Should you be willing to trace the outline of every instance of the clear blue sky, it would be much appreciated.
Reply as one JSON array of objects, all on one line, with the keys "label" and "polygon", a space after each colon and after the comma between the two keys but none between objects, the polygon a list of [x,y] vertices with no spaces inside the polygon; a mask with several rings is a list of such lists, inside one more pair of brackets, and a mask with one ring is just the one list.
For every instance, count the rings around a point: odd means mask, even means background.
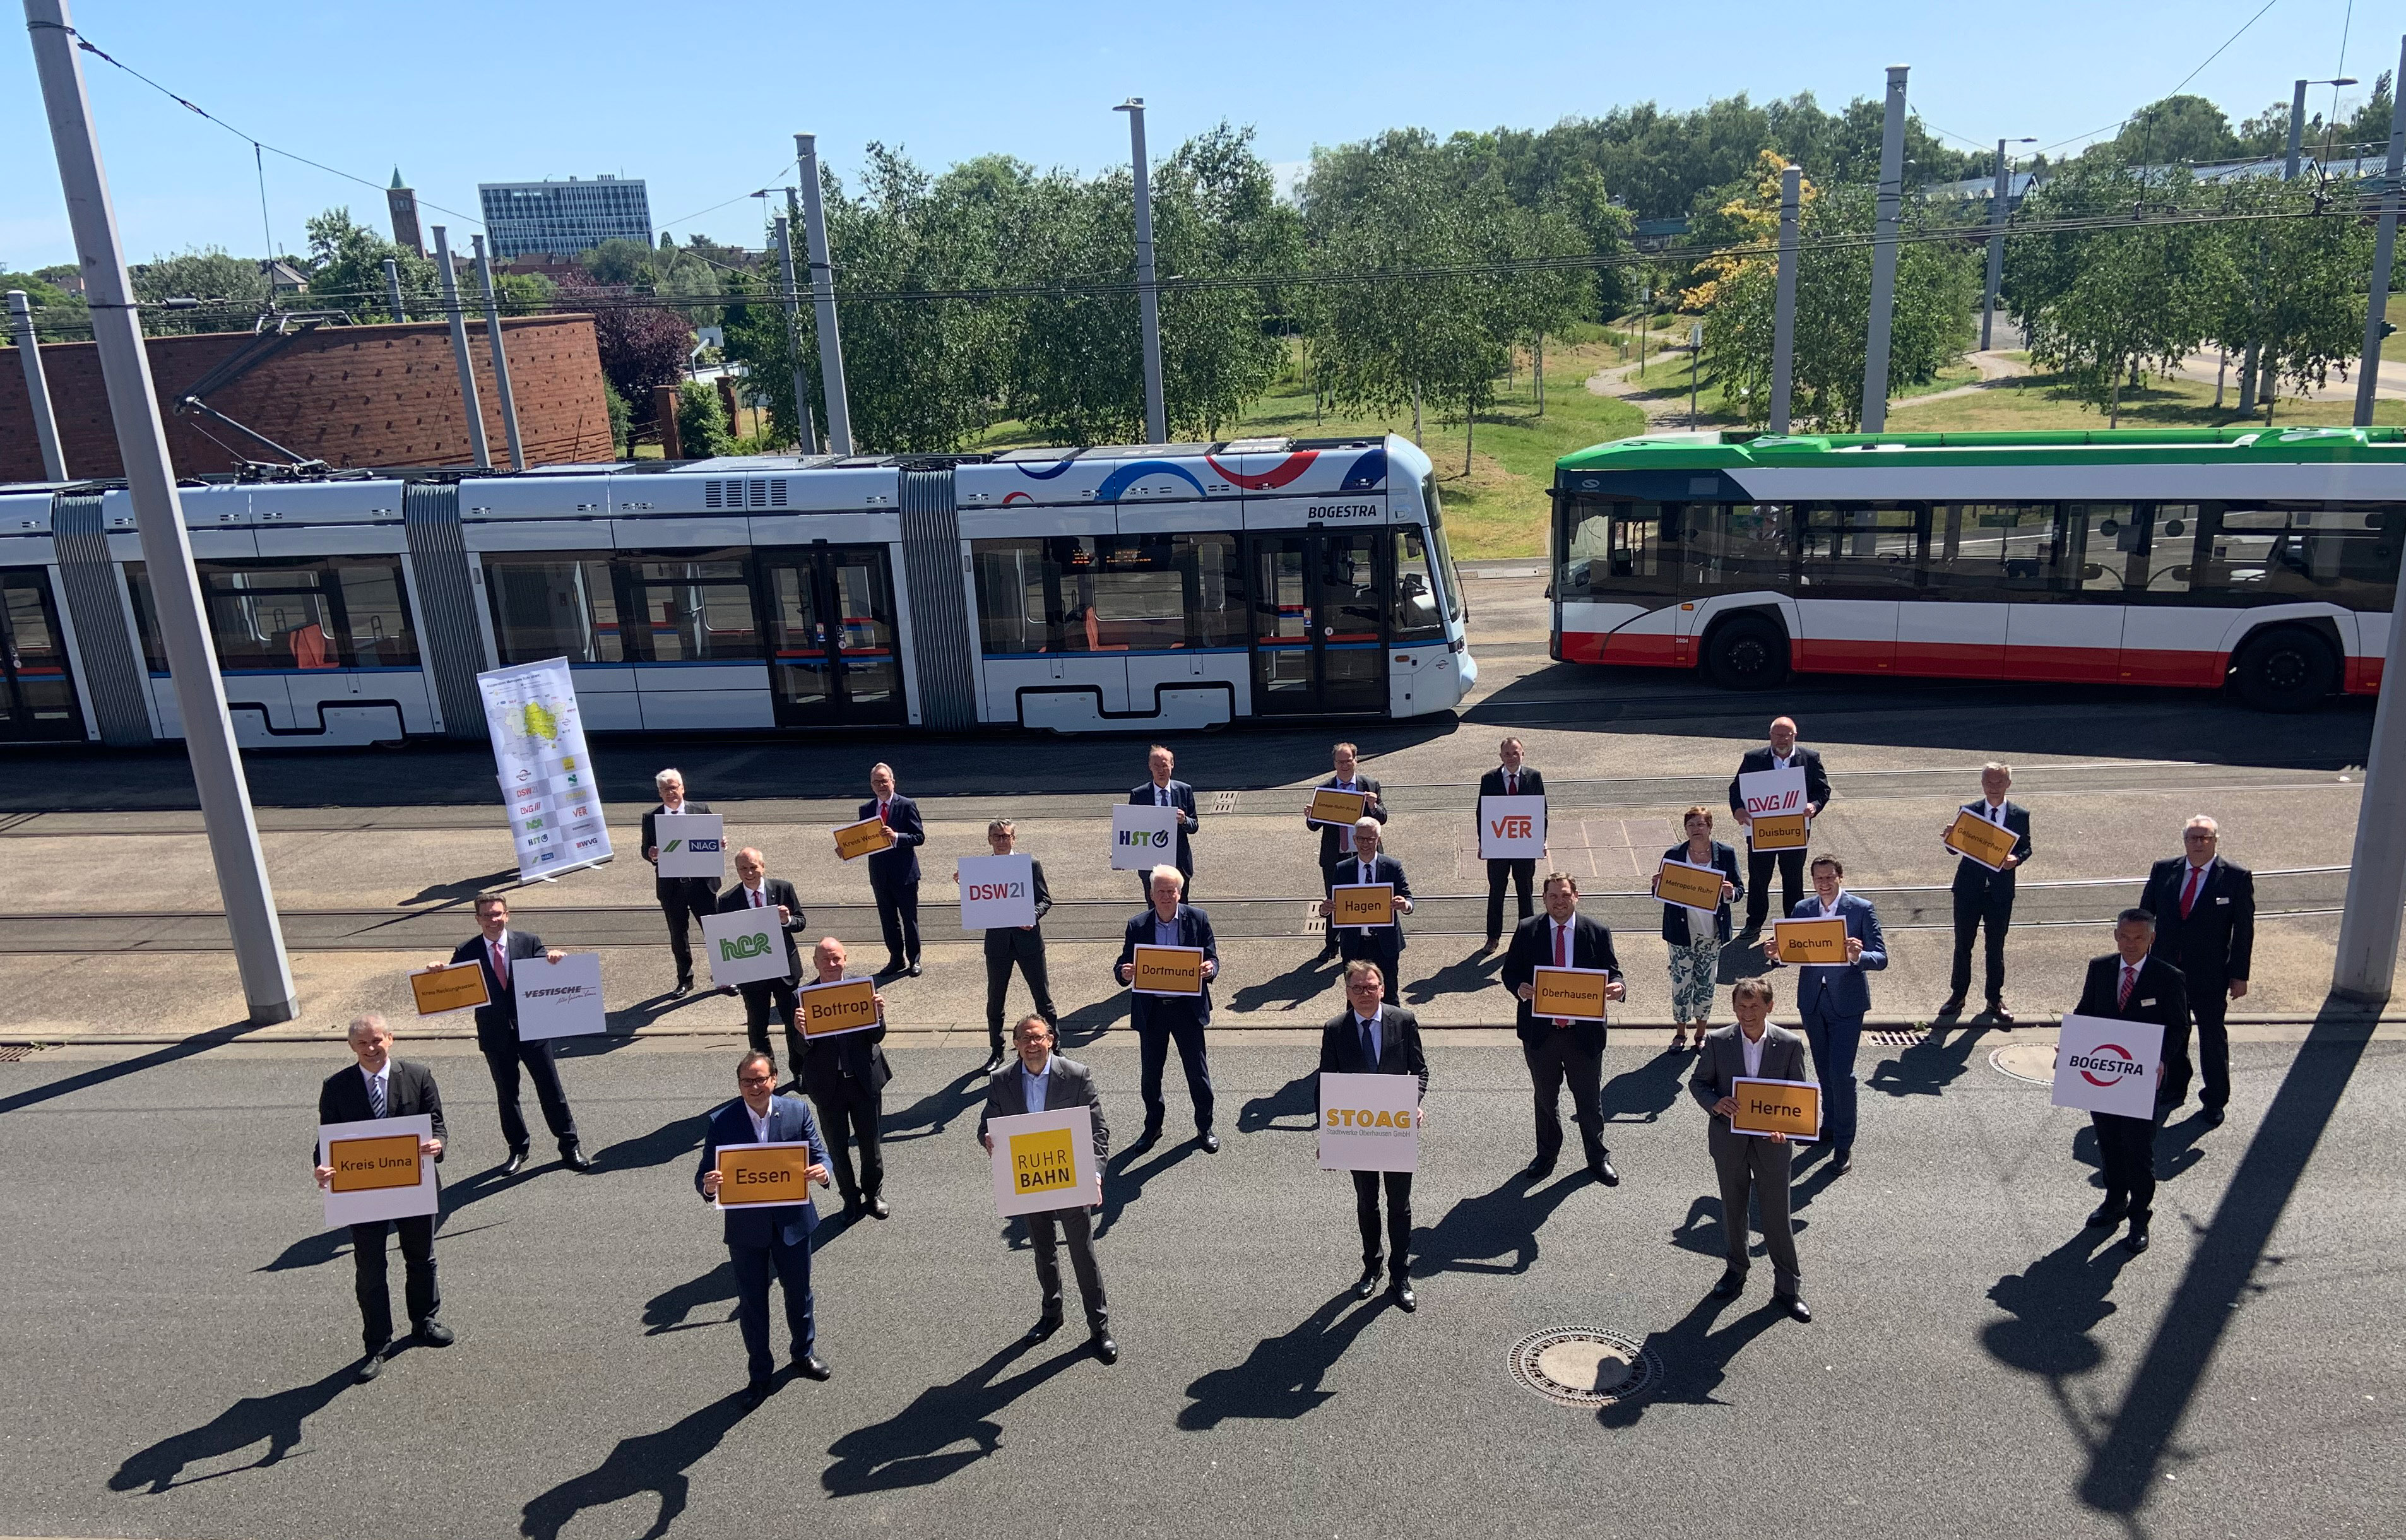
[{"label": "clear blue sky", "polygon": [[[1886,64],[1912,64],[1911,100],[1927,123],[1976,141],[2032,134],[2044,144],[2082,136],[2172,89],[2262,5],[2262,0],[2029,0],[2014,7],[1882,2],[1816,7],[1743,4],[1708,7],[1550,3],[1215,4],[1166,7],[1067,0],[1045,6],[946,3],[813,6],[587,0],[576,7],[452,3],[243,7],[163,0],[82,0],[72,14],[95,45],[259,138],[383,185],[397,162],[425,201],[474,215],[476,183],[611,172],[647,179],[656,227],[757,246],[757,205],[739,196],[777,177],[797,129],[818,133],[822,157],[848,179],[869,140],[900,146],[931,168],[983,151],[1090,171],[1126,155],[1125,121],[1111,106],[1144,95],[1156,153],[1223,118],[1256,128],[1261,154],[1278,163],[1389,127],[1536,127],[1650,98],[1672,109],[1742,92],[1760,99],[1810,90],[1828,106],[1880,92]],[[129,259],[211,245],[255,255],[263,242],[250,147],[87,55],[85,65]],[[0,269],[73,261],[28,42],[13,27],[0,63]],[[2339,75],[2345,0],[2281,0],[2188,86],[2241,118],[2287,95],[2291,79]],[[278,247],[299,249],[304,217],[337,203],[382,227],[377,192],[269,155],[267,208]],[[2399,10],[2367,0],[2356,6],[2344,71],[2370,81],[2398,59]],[[463,245],[474,221],[432,213]]]}]

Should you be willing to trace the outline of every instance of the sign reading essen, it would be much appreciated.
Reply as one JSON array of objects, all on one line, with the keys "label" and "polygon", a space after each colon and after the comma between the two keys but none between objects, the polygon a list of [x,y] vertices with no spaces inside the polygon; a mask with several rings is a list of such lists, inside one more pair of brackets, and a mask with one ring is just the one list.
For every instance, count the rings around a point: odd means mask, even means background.
[{"label": "sign reading essen", "polygon": [[721,1179],[715,1205],[722,1210],[800,1205],[807,1200],[812,1150],[803,1140],[718,1146],[715,1167]]},{"label": "sign reading essen", "polygon": [[805,1041],[874,1028],[880,1022],[874,981],[866,978],[804,985],[798,992],[798,1016]]},{"label": "sign reading essen", "polygon": [[1199,996],[1203,991],[1202,965],[1205,956],[1201,948],[1138,945],[1134,952],[1130,986],[1133,993],[1165,996]]},{"label": "sign reading essen", "polygon": [[1738,1109],[1730,1120],[1733,1132],[1754,1136],[1783,1135],[1792,1142],[1812,1142],[1818,1139],[1820,1124],[1820,1089],[1817,1082],[1739,1078],[1733,1081],[1731,1095]]},{"label": "sign reading essen", "polygon": [[1775,920],[1774,934],[1777,958],[1782,964],[1844,966],[1848,962],[1847,927],[1843,917],[1800,920]]},{"label": "sign reading essen", "polygon": [[878,817],[872,816],[855,824],[832,829],[839,859],[849,861],[892,848],[896,843],[891,829]]}]

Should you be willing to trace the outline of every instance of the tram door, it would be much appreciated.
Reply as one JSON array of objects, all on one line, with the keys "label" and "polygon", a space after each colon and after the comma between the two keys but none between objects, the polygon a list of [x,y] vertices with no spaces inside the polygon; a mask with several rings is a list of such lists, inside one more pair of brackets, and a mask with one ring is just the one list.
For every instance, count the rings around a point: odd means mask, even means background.
[{"label": "tram door", "polygon": [[46,572],[39,568],[0,569],[0,742],[84,739],[84,729]]},{"label": "tram door", "polygon": [[806,548],[765,551],[760,558],[763,608],[769,618],[771,647],[771,690],[778,725],[899,724],[907,719],[890,557],[886,546],[818,544]]},{"label": "tram door", "polygon": [[1381,529],[1263,533],[1251,536],[1253,616],[1253,705],[1260,714],[1384,713],[1388,703],[1384,615],[1385,578],[1381,571],[1388,530]]}]

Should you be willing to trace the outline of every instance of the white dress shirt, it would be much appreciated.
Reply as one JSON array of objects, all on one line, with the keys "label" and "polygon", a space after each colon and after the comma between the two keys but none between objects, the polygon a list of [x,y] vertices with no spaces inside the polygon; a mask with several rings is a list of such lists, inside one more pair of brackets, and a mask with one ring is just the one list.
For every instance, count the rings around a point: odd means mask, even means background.
[{"label": "white dress shirt", "polygon": [[775,1102],[772,1095],[767,1113],[754,1113],[748,1102],[743,1103],[744,1109],[752,1124],[757,1142],[765,1143],[771,1140],[771,1128],[775,1109]]},{"label": "white dress shirt", "polygon": [[1738,1033],[1742,1054],[1745,1078],[1761,1078],[1762,1055],[1768,1034],[1768,1024],[1762,1038],[1748,1038],[1742,1026]]}]

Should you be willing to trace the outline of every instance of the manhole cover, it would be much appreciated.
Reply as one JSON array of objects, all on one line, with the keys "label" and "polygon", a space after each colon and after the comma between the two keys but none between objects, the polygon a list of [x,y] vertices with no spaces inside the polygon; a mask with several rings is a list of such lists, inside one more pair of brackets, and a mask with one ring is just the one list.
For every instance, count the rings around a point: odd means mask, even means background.
[{"label": "manhole cover", "polygon": [[1523,1339],[1511,1351],[1511,1368],[1518,1383],[1562,1405],[1600,1406],[1628,1402],[1649,1392],[1663,1379],[1660,1363],[1641,1343],[1621,1334],[1593,1329],[1543,1331]]},{"label": "manhole cover", "polygon": [[2032,1084],[2051,1086],[2054,1082],[2054,1046],[2033,1041],[2017,1041],[1998,1048],[1989,1054],[1988,1061],[1991,1067],[2011,1078]]}]

